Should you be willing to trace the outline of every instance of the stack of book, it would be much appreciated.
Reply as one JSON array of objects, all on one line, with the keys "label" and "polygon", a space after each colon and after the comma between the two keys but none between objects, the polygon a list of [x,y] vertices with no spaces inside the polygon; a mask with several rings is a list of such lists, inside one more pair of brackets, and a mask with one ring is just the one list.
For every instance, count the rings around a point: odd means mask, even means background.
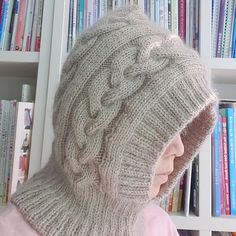
[{"label": "stack of book", "polygon": [[214,57],[225,58],[235,58],[236,56],[236,1],[234,0],[212,0],[212,56]]},{"label": "stack of book", "polygon": [[236,132],[236,101],[225,100],[220,102],[219,108],[217,108],[218,116],[217,123],[214,130],[212,137],[212,152],[213,168],[212,166],[213,174],[213,216],[230,215],[236,215]]},{"label": "stack of book", "polygon": [[24,182],[27,178],[28,169],[30,154],[30,145],[32,126],[33,111],[34,103],[32,102],[28,102],[23,98],[21,103],[14,100],[10,101],[6,100],[0,100],[0,167],[0,206],[4,205],[8,202],[10,195],[16,191],[17,187]]},{"label": "stack of book", "polygon": [[40,51],[41,32],[42,20],[43,8],[44,0],[0,0],[0,50],[6,50],[29,51]]},{"label": "stack of book", "polygon": [[[144,0],[144,12],[151,20],[159,25],[164,28],[168,29],[174,33],[179,35],[186,44],[187,45],[197,50],[198,50],[199,46],[199,0]],[[70,0],[69,15],[68,37],[67,50],[68,52],[70,50],[79,34],[85,29],[86,29],[95,23],[98,19],[107,14],[108,11],[113,10],[119,7],[129,4],[138,4],[137,0],[131,2],[131,0]]]}]

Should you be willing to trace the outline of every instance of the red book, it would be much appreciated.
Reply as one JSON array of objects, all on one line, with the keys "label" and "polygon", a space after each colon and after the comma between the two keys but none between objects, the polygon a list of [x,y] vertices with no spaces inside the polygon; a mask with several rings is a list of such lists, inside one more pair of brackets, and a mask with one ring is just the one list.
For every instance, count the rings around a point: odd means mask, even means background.
[{"label": "red book", "polygon": [[178,33],[180,37],[184,42],[186,38],[186,0],[178,0]]},{"label": "red book", "polygon": [[229,193],[229,181],[228,164],[228,156],[227,139],[227,132],[226,121],[226,117],[224,116],[222,116],[222,131],[223,149],[223,163],[224,173],[225,197],[225,213],[226,215],[230,215],[230,210]]},{"label": "red book", "polygon": [[220,166],[220,209],[221,215],[225,215],[225,192],[224,175],[224,163],[223,148],[223,144],[222,127],[222,118],[219,113],[220,128],[219,126],[219,148]]}]

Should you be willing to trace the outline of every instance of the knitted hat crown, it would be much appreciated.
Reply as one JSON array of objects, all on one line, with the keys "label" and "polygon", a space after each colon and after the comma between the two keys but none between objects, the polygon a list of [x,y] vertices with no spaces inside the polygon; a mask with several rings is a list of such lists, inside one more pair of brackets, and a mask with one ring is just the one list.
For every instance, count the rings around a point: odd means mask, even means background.
[{"label": "knitted hat crown", "polygon": [[118,10],[114,13],[102,19],[87,31],[81,37],[75,44],[64,65],[62,76],[62,80],[55,99],[54,122],[55,135],[54,154],[68,176],[75,189],[83,185],[91,185],[95,184],[103,191],[113,196],[145,202],[149,199],[148,194],[154,172],[155,163],[175,134],[184,130],[182,137],[185,148],[185,154],[175,162],[175,171],[166,185],[162,187],[159,197],[167,193],[189,164],[200,145],[211,130],[214,123],[215,115],[212,109],[216,98],[207,85],[207,71],[200,61],[198,54],[194,51],[185,47],[180,38],[172,34],[168,31],[152,25],[139,9],[135,6]]},{"label": "knitted hat crown", "polygon": [[176,135],[180,133],[185,150],[184,154],[174,160],[174,171],[169,177],[168,182],[162,185],[156,199],[159,200],[169,192],[188,166],[207,136],[212,132],[216,117],[214,109],[217,99],[209,85],[207,71],[196,52],[184,46],[179,37],[172,34],[168,31],[151,24],[148,19],[137,7],[133,6],[117,10],[110,15],[101,19],[92,27],[81,35],[72,49],[64,64],[61,76],[61,81],[55,97],[53,116],[53,123],[55,134],[52,153],[49,163],[29,180],[12,198],[13,202],[31,225],[42,235],[52,236],[56,235],[105,236],[134,236],[143,235],[143,230],[136,227],[142,225],[139,221],[142,210],[150,200],[149,194],[155,172],[156,162]]}]

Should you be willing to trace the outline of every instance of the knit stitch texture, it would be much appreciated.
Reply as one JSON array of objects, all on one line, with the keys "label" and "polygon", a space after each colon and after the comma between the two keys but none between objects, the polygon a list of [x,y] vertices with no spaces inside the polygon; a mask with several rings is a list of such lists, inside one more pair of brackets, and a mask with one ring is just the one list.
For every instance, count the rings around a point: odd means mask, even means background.
[{"label": "knit stitch texture", "polygon": [[55,134],[50,161],[41,171],[36,174],[13,196],[12,201],[19,209],[31,225],[42,235],[121,236],[134,235],[133,226],[139,214],[147,203],[151,201],[149,194],[154,175],[155,166],[158,159],[176,134],[180,132],[185,149],[185,153],[180,157],[176,158],[174,164],[174,171],[169,177],[168,182],[162,186],[158,195],[154,200],[159,201],[171,191],[177,181],[188,167],[202,144],[213,129],[216,115],[214,109],[217,102],[217,97],[208,82],[208,71],[201,61],[197,52],[186,47],[179,37],[160,27],[151,23],[148,18],[135,6],[120,9],[101,19],[79,37],[64,64],[61,76],[61,81],[55,97],[53,116],[53,125]]}]

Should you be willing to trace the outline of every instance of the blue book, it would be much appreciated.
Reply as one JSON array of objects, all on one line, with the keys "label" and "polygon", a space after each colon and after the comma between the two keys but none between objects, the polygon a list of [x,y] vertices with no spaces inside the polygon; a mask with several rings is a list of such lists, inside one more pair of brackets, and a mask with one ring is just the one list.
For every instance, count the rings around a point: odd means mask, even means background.
[{"label": "blue book", "polygon": [[219,139],[219,131],[221,127],[221,119],[219,118],[219,114],[218,109],[217,107],[217,123],[214,129],[213,135],[212,140],[213,138],[213,215],[215,216],[219,216],[221,215],[220,202],[221,204],[220,193],[220,164]]},{"label": "blue book", "polygon": [[3,0],[2,5],[2,9],[0,9],[1,13],[0,26],[0,50],[2,47],[2,41],[4,32],[6,17],[7,12],[8,8],[8,0]]},{"label": "blue book", "polygon": [[83,30],[84,22],[84,0],[79,0],[79,32],[80,34]]},{"label": "blue book", "polygon": [[234,15],[233,30],[232,34],[232,38],[231,53],[231,58],[235,58],[236,56],[236,5],[235,3]]},{"label": "blue book", "polygon": [[230,206],[230,214],[232,215],[236,215],[236,160],[235,162],[236,156],[234,143],[235,141],[234,136],[235,131],[234,124],[234,109],[233,104],[221,104],[220,107],[222,107],[226,109],[226,115],[227,129],[228,149],[228,160],[229,178]]}]

